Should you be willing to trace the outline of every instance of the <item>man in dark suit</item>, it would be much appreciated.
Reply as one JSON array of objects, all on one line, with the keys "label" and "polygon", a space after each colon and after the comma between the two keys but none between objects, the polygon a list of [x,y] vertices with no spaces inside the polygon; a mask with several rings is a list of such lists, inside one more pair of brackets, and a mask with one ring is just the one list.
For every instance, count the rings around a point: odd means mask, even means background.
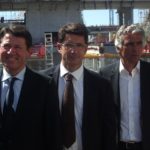
[{"label": "man in dark suit", "polygon": [[[18,25],[14,25],[2,28],[0,32],[0,57],[2,64],[2,68],[0,71],[0,88],[1,86],[0,95],[0,150],[57,150],[59,149],[60,138],[59,134],[59,109],[57,104],[54,98],[51,93],[53,93],[50,82],[51,82],[50,78],[45,77],[33,71],[26,66],[26,60],[29,56],[32,44],[32,38],[29,32],[25,28],[24,26]],[[11,85],[9,83],[15,78],[13,89],[10,89]],[[9,97],[10,93],[13,93],[13,97],[11,94],[11,103]]]},{"label": "man in dark suit", "polygon": [[149,90],[150,76],[150,63],[140,60],[142,53],[143,48],[145,44],[145,34],[143,29],[137,25],[131,25],[127,26],[121,26],[116,35],[115,44],[117,51],[120,56],[120,61],[100,69],[100,74],[111,81],[114,92],[116,109],[118,130],[118,150],[149,150],[150,148],[150,118],[147,116],[150,112],[150,94]]},{"label": "man in dark suit", "polygon": [[[65,103],[63,99],[63,93],[65,86],[66,81],[65,81],[64,77],[68,72],[73,76],[74,100],[74,107],[73,107],[75,115],[75,139],[67,148],[64,142],[63,146],[65,150],[109,150],[115,150],[115,118],[113,100],[113,96],[112,89],[109,82],[101,77],[96,73],[87,69],[83,66],[82,61],[87,50],[88,38],[88,32],[86,28],[83,24],[73,23],[68,24],[59,29],[58,38],[58,44],[57,42],[58,51],[61,55],[61,61],[60,65],[58,65],[52,68],[48,69],[42,72],[52,77],[54,82],[56,96],[59,102],[59,107],[62,116],[62,105]],[[63,116],[62,119],[63,123]],[[64,132],[64,130],[61,131]]]}]

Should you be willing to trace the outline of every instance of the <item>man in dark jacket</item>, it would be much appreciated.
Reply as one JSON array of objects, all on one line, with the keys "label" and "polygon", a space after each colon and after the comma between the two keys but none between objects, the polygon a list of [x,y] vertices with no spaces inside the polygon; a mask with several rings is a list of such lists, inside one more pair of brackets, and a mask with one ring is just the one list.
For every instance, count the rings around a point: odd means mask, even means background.
[{"label": "man in dark jacket", "polygon": [[[55,89],[56,96],[59,103],[60,112],[62,120],[63,125],[62,105],[65,103],[63,98],[63,94],[66,82],[65,79],[66,74],[70,73],[73,77],[74,101],[74,108],[73,106],[75,118],[73,122],[75,122],[75,136],[73,141],[71,142],[69,146],[64,143],[63,144],[64,149],[71,150],[71,149],[76,150],[115,150],[115,133],[116,135],[115,126],[115,119],[113,99],[113,94],[112,89],[109,82],[101,77],[96,73],[89,70],[84,67],[82,63],[84,56],[87,50],[88,38],[88,32],[86,27],[82,24],[75,23],[71,23],[63,26],[59,31],[58,36],[59,40],[57,44],[58,51],[61,55],[61,63],[57,66],[44,71],[44,73],[52,77],[53,77]],[[63,136],[63,142],[64,138],[67,134],[62,130]],[[71,129],[71,133],[74,129]]]},{"label": "man in dark jacket", "polygon": [[[30,54],[32,43],[32,38],[29,32],[25,28],[24,26],[18,25],[14,25],[2,28],[0,32],[0,57],[2,64],[2,68],[0,71],[0,134],[0,150],[59,150],[60,137],[59,126],[60,125],[59,118],[59,109],[57,104],[53,96],[53,90],[50,83],[52,81],[48,78],[38,74],[33,71],[26,66],[26,60]],[[12,87],[11,81],[15,81]]]},{"label": "man in dark jacket", "polygon": [[111,81],[114,92],[116,109],[117,118],[118,138],[118,149],[121,150],[150,150],[150,118],[147,116],[150,112],[150,94],[149,90],[150,76],[150,63],[140,60],[145,43],[145,34],[143,29],[137,25],[130,25],[128,26],[121,26],[116,35],[115,44],[117,51],[120,56],[120,61],[110,65],[100,70],[100,74]]}]

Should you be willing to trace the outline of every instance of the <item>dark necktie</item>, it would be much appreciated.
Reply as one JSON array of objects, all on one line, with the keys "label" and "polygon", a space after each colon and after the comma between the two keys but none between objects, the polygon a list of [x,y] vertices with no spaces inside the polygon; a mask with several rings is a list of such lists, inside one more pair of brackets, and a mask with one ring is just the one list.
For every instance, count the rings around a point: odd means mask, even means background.
[{"label": "dark necktie", "polygon": [[[3,140],[5,141],[9,141],[9,138],[10,140],[13,133],[14,129],[13,130],[14,126],[14,122],[15,112],[12,106],[14,101],[14,91],[13,89],[14,83],[16,79],[17,78],[12,78],[12,80],[11,80],[9,88],[8,93],[6,96],[5,103],[4,101],[3,116],[2,126],[3,132]],[[7,144],[6,145],[7,147]]]},{"label": "dark necktie", "polygon": [[69,148],[75,141],[75,125],[74,108],[74,96],[72,80],[73,76],[70,74],[66,74],[65,77],[66,83],[64,91],[64,94],[62,106],[62,119],[63,139],[63,143],[66,148]]},{"label": "dark necktie", "polygon": [[4,117],[10,114],[10,113],[14,113],[14,110],[12,106],[14,101],[14,88],[13,90],[14,82],[15,82],[17,78],[13,77],[11,80],[8,93],[6,96],[5,103],[4,101],[3,115]]}]

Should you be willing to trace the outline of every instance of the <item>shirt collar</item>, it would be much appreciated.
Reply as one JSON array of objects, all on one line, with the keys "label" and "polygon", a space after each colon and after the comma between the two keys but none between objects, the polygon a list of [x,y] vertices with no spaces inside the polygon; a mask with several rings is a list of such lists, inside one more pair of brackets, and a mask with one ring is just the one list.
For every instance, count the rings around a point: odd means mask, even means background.
[{"label": "shirt collar", "polygon": [[[135,76],[133,75],[140,72],[140,61],[138,61],[137,66],[136,64],[135,68],[133,68],[132,72],[132,76]],[[130,74],[128,72],[124,67],[121,60],[120,59],[119,72],[121,73]]]},{"label": "shirt collar", "polygon": [[[24,79],[24,75],[26,70],[26,67],[24,67],[15,77],[20,80],[23,80]],[[4,81],[12,77],[5,69],[4,67],[3,69],[3,74],[1,80],[2,81]]]},{"label": "shirt collar", "polygon": [[73,72],[69,72],[63,65],[61,62],[60,67],[60,77],[62,77],[66,74],[68,73],[72,74],[75,79],[78,80],[79,80],[83,73],[83,63],[80,67],[80,68]]}]

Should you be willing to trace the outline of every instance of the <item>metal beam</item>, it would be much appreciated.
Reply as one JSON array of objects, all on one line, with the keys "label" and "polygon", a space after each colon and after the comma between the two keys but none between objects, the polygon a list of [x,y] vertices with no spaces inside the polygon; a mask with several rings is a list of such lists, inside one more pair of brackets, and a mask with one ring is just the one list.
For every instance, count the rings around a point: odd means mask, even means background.
[{"label": "metal beam", "polygon": [[119,6],[126,7],[132,7],[138,9],[149,9],[150,4],[150,0],[116,0],[82,0],[1,0],[0,3],[0,8],[1,12],[3,10],[24,10],[28,9],[28,4],[41,5],[51,5],[55,4],[60,5],[66,3],[71,3],[77,1],[80,3],[80,10],[93,9],[117,9],[121,7]]}]

